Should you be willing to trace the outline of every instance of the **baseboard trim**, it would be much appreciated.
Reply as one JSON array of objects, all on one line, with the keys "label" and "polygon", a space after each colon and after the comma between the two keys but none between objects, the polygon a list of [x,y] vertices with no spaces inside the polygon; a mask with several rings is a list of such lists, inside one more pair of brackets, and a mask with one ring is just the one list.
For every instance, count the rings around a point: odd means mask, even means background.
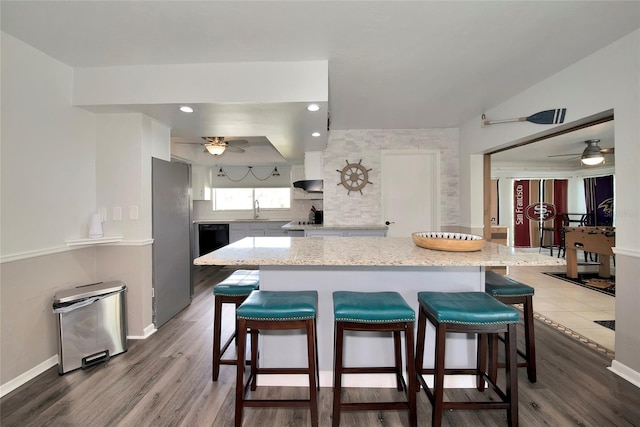
[{"label": "baseboard trim", "polygon": [[127,336],[127,339],[136,340],[143,340],[154,334],[157,330],[154,324],[151,324],[144,328],[142,336],[130,335]]},{"label": "baseboard trim", "polygon": [[15,378],[11,380],[4,384],[0,385],[0,397],[2,397],[16,389],[44,372],[54,366],[58,365],[58,355],[55,355]]},{"label": "baseboard trim", "polygon": [[640,372],[635,371],[627,366],[613,359],[611,367],[606,368],[609,370],[628,381],[640,389]]}]

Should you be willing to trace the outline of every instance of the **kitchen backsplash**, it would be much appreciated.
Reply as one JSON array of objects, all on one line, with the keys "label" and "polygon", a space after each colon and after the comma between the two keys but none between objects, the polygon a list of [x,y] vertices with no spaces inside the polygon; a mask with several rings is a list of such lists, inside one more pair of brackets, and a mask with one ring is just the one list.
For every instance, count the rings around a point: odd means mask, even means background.
[{"label": "kitchen backsplash", "polygon": [[328,145],[324,153],[324,220],[326,225],[382,224],[380,185],[367,185],[362,194],[350,195],[343,189],[335,187],[340,179],[335,169],[341,169],[345,163],[345,159],[358,162],[362,158],[362,164],[372,169],[369,175],[370,182],[380,183],[381,150],[390,149],[396,150],[409,149],[436,149],[440,151],[441,214],[441,226],[457,224],[459,220],[458,197],[458,181],[459,177],[458,156],[458,143],[459,137],[457,129],[445,129],[393,130],[331,130]]}]

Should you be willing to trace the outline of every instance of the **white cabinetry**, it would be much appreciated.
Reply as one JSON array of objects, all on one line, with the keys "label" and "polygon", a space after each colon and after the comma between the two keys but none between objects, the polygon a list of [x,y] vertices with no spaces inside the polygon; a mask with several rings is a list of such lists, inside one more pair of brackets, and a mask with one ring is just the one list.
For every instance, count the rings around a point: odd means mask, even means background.
[{"label": "white cabinetry", "polygon": [[211,200],[211,169],[208,167],[196,165],[192,165],[191,168],[192,200]]},{"label": "white cabinetry", "polygon": [[305,237],[386,237],[386,230],[380,229],[332,229],[309,229],[305,230]]},{"label": "white cabinetry", "polygon": [[320,151],[312,151],[310,152],[305,152],[304,166],[305,170],[305,179],[310,180],[323,180],[324,158],[324,152]]},{"label": "white cabinetry", "polygon": [[261,237],[265,236],[269,237],[286,236],[286,232],[280,228],[287,222],[281,221],[280,222],[274,221],[257,221],[255,222],[238,222],[230,223],[229,232],[229,240],[231,244],[246,237]]},{"label": "white cabinetry", "polygon": [[344,230],[344,236],[347,237],[386,237],[386,230],[382,229],[350,229],[348,230]]}]

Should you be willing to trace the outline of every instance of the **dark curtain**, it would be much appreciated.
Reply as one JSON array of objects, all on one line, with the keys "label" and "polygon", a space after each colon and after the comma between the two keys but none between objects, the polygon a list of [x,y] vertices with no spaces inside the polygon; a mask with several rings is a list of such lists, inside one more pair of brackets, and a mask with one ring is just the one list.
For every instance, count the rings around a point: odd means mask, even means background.
[{"label": "dark curtain", "polygon": [[598,226],[609,226],[613,225],[614,211],[614,179],[612,174],[607,176],[587,178],[584,179],[585,190],[586,206],[588,217],[588,221],[587,225]]}]

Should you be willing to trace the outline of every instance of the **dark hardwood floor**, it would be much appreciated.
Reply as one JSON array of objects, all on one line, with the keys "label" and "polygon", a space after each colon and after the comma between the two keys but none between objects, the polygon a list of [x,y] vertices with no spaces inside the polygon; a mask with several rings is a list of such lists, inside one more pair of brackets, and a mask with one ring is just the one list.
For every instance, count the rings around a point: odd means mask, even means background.
[{"label": "dark hardwood floor", "polygon": [[[213,305],[212,286],[233,271],[216,267],[202,267],[197,269],[195,295],[191,305],[145,341],[130,341],[129,350],[104,364],[58,376],[55,366],[0,400],[0,423],[3,427],[22,426],[232,426],[234,422],[234,394],[235,368],[223,365],[218,382],[211,382],[211,356]],[[606,370],[612,360],[602,354],[536,320],[536,338],[538,361],[538,383],[529,384],[525,369],[519,369],[520,413],[520,426],[640,426],[640,389]],[[245,409],[244,426],[298,426],[310,424],[308,409],[251,409]],[[442,424],[448,426],[506,426],[506,411],[447,411]],[[366,413],[343,413],[342,426],[395,426],[408,425],[408,418],[405,413],[371,411]],[[319,395],[320,426],[330,426],[332,397],[330,389],[323,386]],[[380,398],[401,398],[394,389],[348,389],[347,393],[355,400],[371,395]],[[258,395],[274,398],[288,396],[292,398],[308,392],[303,388],[283,388],[268,387],[257,390]],[[421,426],[430,426],[431,407],[423,391],[418,396],[418,419]],[[446,396],[451,399],[461,399],[478,393],[473,390],[447,389]],[[225,326],[232,324],[233,312],[225,311]]]}]

